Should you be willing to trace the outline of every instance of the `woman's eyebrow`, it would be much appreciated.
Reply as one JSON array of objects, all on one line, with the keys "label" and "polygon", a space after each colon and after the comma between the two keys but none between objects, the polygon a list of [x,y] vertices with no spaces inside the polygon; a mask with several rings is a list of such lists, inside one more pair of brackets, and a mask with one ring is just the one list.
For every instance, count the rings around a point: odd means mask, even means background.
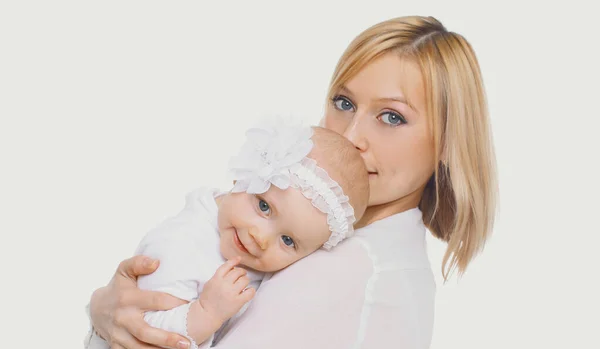
[{"label": "woman's eyebrow", "polygon": [[[413,111],[418,112],[414,105],[410,103],[410,101],[403,96],[402,95],[398,96],[386,97],[379,98],[375,101],[386,101],[399,102],[408,105]],[[354,98],[354,94],[344,85],[343,84],[340,88],[340,92],[343,94],[347,94],[349,98]]]},{"label": "woman's eyebrow", "polygon": [[353,97],[353,93],[344,85],[343,84],[340,88],[340,92],[342,92],[344,94],[348,95],[349,97]]},{"label": "woman's eyebrow", "polygon": [[395,97],[383,97],[378,99],[378,101],[388,101],[399,102],[407,105],[412,109],[415,111],[417,111],[417,109],[403,96],[399,96]]}]

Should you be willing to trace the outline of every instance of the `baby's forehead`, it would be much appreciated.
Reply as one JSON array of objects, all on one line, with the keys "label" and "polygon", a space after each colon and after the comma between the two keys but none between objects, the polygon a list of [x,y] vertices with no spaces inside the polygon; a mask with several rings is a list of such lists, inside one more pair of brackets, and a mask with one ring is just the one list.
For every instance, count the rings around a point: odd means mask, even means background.
[{"label": "baby's forehead", "polygon": [[324,239],[327,240],[330,234],[327,222],[327,215],[314,206],[311,200],[302,193],[300,189],[291,187],[285,190],[281,190],[275,187],[274,190],[269,190],[267,194],[272,198],[277,210],[279,214],[279,218],[291,232],[299,237],[320,241]]}]

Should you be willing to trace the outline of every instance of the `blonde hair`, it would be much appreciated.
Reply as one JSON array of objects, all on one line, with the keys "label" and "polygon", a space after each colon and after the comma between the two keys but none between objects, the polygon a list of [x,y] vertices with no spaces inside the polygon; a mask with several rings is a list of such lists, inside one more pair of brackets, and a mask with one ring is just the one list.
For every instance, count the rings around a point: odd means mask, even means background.
[{"label": "blonde hair", "polygon": [[311,153],[307,156],[317,161],[319,167],[323,168],[327,172],[329,176],[339,184],[354,210],[354,215],[357,221],[361,219],[368,205],[369,193],[369,187],[368,172],[360,153],[350,141],[338,133],[322,127],[313,127],[314,132],[312,138],[314,145]]},{"label": "blonde hair", "polygon": [[463,274],[471,260],[481,251],[492,230],[496,211],[497,191],[496,164],[486,100],[480,69],[474,51],[468,42],[461,35],[448,31],[436,18],[412,16],[391,19],[370,27],[354,39],[339,60],[330,85],[328,98],[332,98],[343,85],[374,59],[391,52],[401,57],[413,60],[420,68],[424,84],[427,111],[434,141],[436,169],[426,186],[419,207],[422,211],[424,223],[434,235],[448,244],[442,265],[443,278],[447,280],[452,270],[458,267],[459,275]]}]

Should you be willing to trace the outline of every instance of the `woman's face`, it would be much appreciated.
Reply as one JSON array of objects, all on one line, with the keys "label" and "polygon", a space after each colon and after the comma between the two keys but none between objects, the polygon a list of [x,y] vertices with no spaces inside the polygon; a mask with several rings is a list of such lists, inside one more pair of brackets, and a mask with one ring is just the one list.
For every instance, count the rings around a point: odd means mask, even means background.
[{"label": "woman's face", "polygon": [[337,91],[333,91],[335,96],[328,104],[322,125],[345,136],[359,149],[369,172],[370,194],[369,207],[364,219],[373,221],[391,214],[404,211],[417,206],[421,198],[424,187],[434,170],[434,144],[426,113],[423,82],[419,68],[415,63],[392,54],[386,54],[369,64]]}]

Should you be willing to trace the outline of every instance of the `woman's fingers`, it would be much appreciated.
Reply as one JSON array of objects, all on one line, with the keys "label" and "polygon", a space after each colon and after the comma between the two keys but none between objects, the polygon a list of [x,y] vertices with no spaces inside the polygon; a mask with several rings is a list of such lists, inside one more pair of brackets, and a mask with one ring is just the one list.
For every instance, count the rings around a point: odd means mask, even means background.
[{"label": "woman's fingers", "polygon": [[141,342],[137,340],[133,337],[131,335],[127,335],[121,340],[122,341],[116,344],[114,342],[111,346],[111,349],[158,349],[156,346],[148,345]]},{"label": "woman's fingers", "polygon": [[130,345],[133,347],[124,346],[128,349],[146,349],[159,347],[163,347],[177,349],[188,349],[190,346],[190,342],[184,337],[178,334],[149,326],[143,319],[139,319],[131,322],[126,328],[127,331],[132,334],[135,338],[131,338],[126,345]]},{"label": "woman's fingers", "polygon": [[144,343],[138,340],[130,334],[123,331],[122,336],[118,336],[118,337],[111,345],[111,349],[160,349],[159,347],[152,345]]},{"label": "woman's fingers", "polygon": [[91,296],[90,311],[94,325],[99,333],[111,343],[112,349],[154,349],[165,348],[187,349],[190,345],[189,341],[181,335],[154,328],[147,324],[142,313],[149,310],[157,311],[171,309],[186,303],[182,300],[165,293],[153,291],[141,290],[137,288],[136,281],[138,276],[152,273],[158,268],[158,261],[142,256],[136,256],[121,262],[109,286],[98,290]]},{"label": "woman's fingers", "polygon": [[93,292],[89,302],[90,317],[95,328],[98,333],[104,338],[109,338],[108,333],[108,329],[106,325],[110,324],[110,312],[112,309],[109,296],[109,291],[110,291],[108,287],[101,287]]},{"label": "woman's fingers", "polygon": [[124,276],[135,280],[138,276],[143,275],[147,275],[152,273],[158,268],[159,262],[158,260],[154,260],[146,256],[138,255],[125,260],[121,262],[118,268],[117,272]]},{"label": "woman's fingers", "polygon": [[[160,329],[152,327],[144,320],[143,315],[138,311],[141,309],[131,306],[118,307],[113,316],[114,322],[111,337],[111,342],[116,343],[126,349],[158,349],[162,347],[170,348],[185,349],[189,348],[189,341],[183,336]],[[123,302],[135,302],[134,295],[141,295],[140,299],[154,299],[154,304],[158,307],[165,305],[160,301],[156,301],[156,299],[161,299],[163,295],[173,298],[179,303],[185,303],[185,302],[169,295],[151,291],[142,291],[136,290],[135,292],[131,291],[126,292],[127,297],[134,297],[118,301]],[[158,295],[158,297],[153,297],[153,295]]]}]

